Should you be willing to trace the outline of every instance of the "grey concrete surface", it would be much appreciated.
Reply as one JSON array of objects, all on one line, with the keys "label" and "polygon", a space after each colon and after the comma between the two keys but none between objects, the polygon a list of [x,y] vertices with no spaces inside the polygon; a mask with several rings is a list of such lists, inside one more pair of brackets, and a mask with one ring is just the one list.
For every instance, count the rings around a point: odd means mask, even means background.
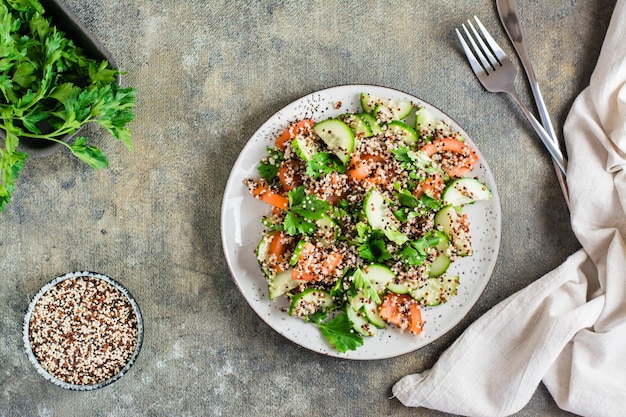
[{"label": "grey concrete surface", "polygon": [[[62,150],[46,158],[29,160],[17,184],[13,202],[0,217],[0,416],[370,416],[444,416],[438,411],[407,408],[391,397],[391,386],[402,376],[429,368],[468,325],[498,302],[552,270],[579,247],[569,225],[569,217],[548,156],[521,113],[507,97],[486,92],[471,73],[452,30],[476,13],[510,54],[514,55],[491,0],[341,1],[67,0],[67,5],[114,55],[124,72],[123,83],[138,88],[136,119],[131,125],[136,149],[132,154],[95,126],[86,132],[110,156],[110,169],[94,172]],[[295,99],[322,88],[349,83],[377,84],[403,90],[440,107],[465,127],[488,160],[496,180],[502,203],[502,244],[494,274],[477,304],[453,330],[427,347],[400,357],[377,361],[350,361],[326,357],[303,349],[274,332],[248,306],[231,277],[220,246],[220,201],[231,167],[248,138],[272,114]],[[63,390],[39,377],[22,349],[22,323],[29,301],[43,284],[58,275],[80,269],[97,271],[117,279],[131,291],[140,305],[145,321],[145,343],[136,363],[120,381],[98,391],[81,393]],[[547,105],[559,133],[574,98],[588,85],[615,1],[600,0],[518,0],[528,44]],[[517,416],[565,416],[542,385]],[[522,78],[517,85],[530,105],[529,91]]]}]

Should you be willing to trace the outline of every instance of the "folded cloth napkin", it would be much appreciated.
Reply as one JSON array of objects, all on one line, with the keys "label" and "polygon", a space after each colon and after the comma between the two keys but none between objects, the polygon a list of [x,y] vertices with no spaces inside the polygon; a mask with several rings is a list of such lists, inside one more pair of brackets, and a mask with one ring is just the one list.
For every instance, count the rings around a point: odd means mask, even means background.
[{"label": "folded cloth napkin", "polygon": [[571,201],[571,224],[583,248],[568,258],[561,266],[497,305],[469,327],[451,347],[444,352],[432,369],[404,377],[393,386],[393,395],[407,406],[422,407],[468,416],[505,416],[520,410],[529,400],[542,380],[560,408],[585,416],[626,416],[626,46],[626,0],[618,0],[590,84],[575,101],[565,123],[564,132],[569,158],[567,179]]}]

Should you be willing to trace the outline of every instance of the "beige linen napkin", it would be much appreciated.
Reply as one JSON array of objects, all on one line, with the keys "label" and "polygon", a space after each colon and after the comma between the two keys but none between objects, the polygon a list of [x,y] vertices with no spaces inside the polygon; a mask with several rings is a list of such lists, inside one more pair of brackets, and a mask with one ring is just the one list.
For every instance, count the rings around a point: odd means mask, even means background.
[{"label": "beige linen napkin", "polygon": [[590,84],[575,101],[563,128],[569,157],[567,182],[570,190],[572,227],[582,246],[581,250],[569,257],[561,266],[497,305],[469,327],[441,357],[432,369],[402,378],[393,387],[393,395],[407,406],[424,407],[468,416],[505,416],[520,410],[530,399],[541,380],[561,408],[585,416],[626,416],[626,87],[626,0],[618,0]]}]

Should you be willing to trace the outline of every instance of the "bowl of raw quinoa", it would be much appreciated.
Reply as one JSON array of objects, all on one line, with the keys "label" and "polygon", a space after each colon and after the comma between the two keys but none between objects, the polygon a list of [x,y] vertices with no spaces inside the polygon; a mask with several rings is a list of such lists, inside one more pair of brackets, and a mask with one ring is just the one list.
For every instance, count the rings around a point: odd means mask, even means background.
[{"label": "bowl of raw quinoa", "polygon": [[93,272],[79,271],[59,276],[43,286],[31,301],[24,320],[24,344],[30,361],[44,378],[63,388],[81,391],[93,390],[109,385],[123,376],[133,364],[140,350],[143,338],[143,320],[137,303],[128,291],[120,284],[107,276]]}]

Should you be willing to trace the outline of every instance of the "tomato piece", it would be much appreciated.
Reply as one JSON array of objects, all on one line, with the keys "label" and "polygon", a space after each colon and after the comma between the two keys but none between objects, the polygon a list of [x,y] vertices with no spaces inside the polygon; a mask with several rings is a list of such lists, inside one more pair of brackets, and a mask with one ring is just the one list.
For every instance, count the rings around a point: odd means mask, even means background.
[{"label": "tomato piece", "polygon": [[247,184],[253,196],[259,199],[264,202],[269,204],[276,208],[286,210],[289,205],[289,199],[285,196],[279,193],[272,190],[267,184],[262,181],[257,182],[251,181],[247,183]]},{"label": "tomato piece", "polygon": [[340,253],[336,252],[330,254],[326,256],[322,263],[321,267],[321,271],[323,276],[328,276],[334,272],[344,256]]},{"label": "tomato piece", "polygon": [[292,272],[292,278],[295,280],[318,281],[332,274],[337,268],[343,257],[341,253],[335,252],[328,254],[322,253],[316,246],[309,242],[306,242],[299,255],[298,260]]},{"label": "tomato piece", "polygon": [[353,181],[358,182],[363,180],[369,176],[372,172],[374,168],[374,164],[378,162],[382,162],[382,157],[378,155],[372,155],[366,154],[361,156],[353,155],[349,164],[349,168],[346,173]]},{"label": "tomato piece", "polygon": [[433,173],[423,181],[417,184],[413,190],[413,195],[418,199],[425,194],[437,200],[441,200],[443,191],[445,187],[444,179],[442,175],[438,173]]},{"label": "tomato piece", "polygon": [[441,155],[441,164],[446,173],[452,177],[464,177],[473,169],[478,160],[478,156],[474,150],[465,143],[457,139],[450,137],[437,139],[423,146],[420,150],[430,157],[436,154]]},{"label": "tomato piece", "polygon": [[293,161],[284,161],[281,165],[278,172],[278,177],[282,187],[286,191],[290,191],[299,186],[301,182],[300,178],[296,175],[295,170],[297,164]]},{"label": "tomato piece", "polygon": [[408,329],[412,333],[417,334],[421,333],[424,325],[418,303],[407,294],[403,294],[387,293],[384,297],[382,304],[379,310],[380,317],[388,323],[396,325],[402,330]]},{"label": "tomato piece", "polygon": [[310,119],[304,119],[292,123],[279,134],[275,141],[275,146],[281,150],[284,150],[286,146],[286,143],[290,141],[295,138],[298,134],[303,132],[306,129],[311,128],[315,124],[314,120]]}]

